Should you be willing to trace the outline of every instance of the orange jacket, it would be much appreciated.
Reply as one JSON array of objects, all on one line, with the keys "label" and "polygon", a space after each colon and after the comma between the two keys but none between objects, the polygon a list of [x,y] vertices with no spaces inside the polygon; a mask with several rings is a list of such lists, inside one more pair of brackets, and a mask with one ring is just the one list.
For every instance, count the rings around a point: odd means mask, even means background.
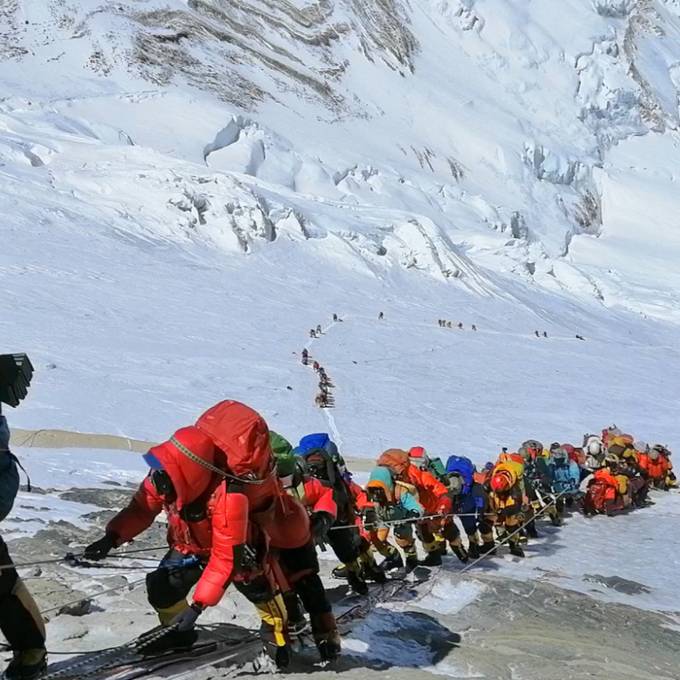
[{"label": "orange jacket", "polygon": [[312,477],[306,477],[304,481],[304,498],[300,499],[303,504],[311,513],[320,512],[326,512],[335,519],[337,518],[337,505],[334,499],[332,486],[326,487],[319,479]]},{"label": "orange jacket", "polygon": [[448,494],[448,489],[429,472],[411,463],[407,452],[399,449],[388,449],[379,458],[377,462],[378,466],[386,467],[390,469],[397,480],[411,485],[416,488],[419,502],[427,514],[451,513],[452,501]]},{"label": "orange jacket", "polygon": [[206,563],[194,595],[196,601],[208,606],[217,604],[232,580],[248,577],[239,557],[245,544],[258,546],[267,544],[279,548],[299,548],[310,542],[311,536],[307,512],[301,504],[286,494],[274,472],[266,425],[259,415],[244,405],[233,402],[223,402],[226,413],[222,421],[223,438],[219,442],[219,447],[229,440],[229,473],[245,477],[249,464],[261,484],[234,483],[217,472],[225,449],[219,449],[214,436],[203,428],[195,427],[181,428],[169,440],[151,449],[145,456],[163,469],[171,479],[176,498],[167,498],[159,495],[149,476],[145,479],[128,505],[115,516],[107,526],[107,532],[115,534],[117,546],[130,540],[151,526],[156,516],[163,512],[168,516],[168,544],[183,554],[199,555]]},{"label": "orange jacket", "polygon": [[415,465],[411,464],[406,471],[404,480],[416,487],[418,494],[418,499],[425,510],[426,514],[450,513],[452,508],[452,502],[447,489],[436,477],[426,470],[422,470]]},{"label": "orange jacket", "polygon": [[606,468],[602,468],[595,471],[593,475],[594,481],[595,483],[600,484],[606,487],[605,500],[614,500],[617,494],[620,490],[620,486],[616,477]]},{"label": "orange jacket", "polygon": [[670,468],[669,460],[660,454],[656,460],[652,460],[648,454],[640,454],[638,458],[638,466],[647,476],[653,480],[660,480],[664,479]]}]

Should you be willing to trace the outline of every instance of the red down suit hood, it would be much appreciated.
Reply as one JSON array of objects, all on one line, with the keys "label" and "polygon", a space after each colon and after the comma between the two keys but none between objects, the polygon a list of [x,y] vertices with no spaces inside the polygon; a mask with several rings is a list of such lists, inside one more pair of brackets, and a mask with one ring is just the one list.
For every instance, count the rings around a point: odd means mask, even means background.
[{"label": "red down suit hood", "polygon": [[[201,496],[215,480],[217,474],[207,466],[215,466],[215,447],[211,438],[194,426],[189,426],[179,430],[167,441],[150,449],[149,454],[159,462],[172,481],[177,495],[177,508],[181,511],[183,507],[190,504]],[[201,460],[207,465],[201,465]]]}]

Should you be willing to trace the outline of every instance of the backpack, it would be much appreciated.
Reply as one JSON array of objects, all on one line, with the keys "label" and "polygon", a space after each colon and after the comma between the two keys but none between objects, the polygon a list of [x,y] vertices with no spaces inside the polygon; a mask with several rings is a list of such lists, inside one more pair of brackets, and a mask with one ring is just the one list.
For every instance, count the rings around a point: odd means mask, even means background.
[{"label": "backpack", "polygon": [[439,457],[433,459],[428,458],[425,464],[425,470],[431,473],[438,481],[442,482],[446,482],[446,471],[444,465]]},{"label": "backpack", "polygon": [[586,497],[584,500],[584,507],[592,512],[604,512],[605,510],[607,501],[611,499],[608,498],[608,488],[605,484],[596,481],[589,486]]},{"label": "backpack", "polygon": [[621,434],[610,438],[609,442],[608,451],[616,455],[621,455],[627,448],[633,448],[634,438],[628,434]]},{"label": "backpack", "polygon": [[309,434],[301,438],[299,443],[295,450],[298,455],[304,455],[314,449],[323,449],[331,453],[332,453],[329,447],[331,443],[331,439],[327,433],[312,433],[314,434]]},{"label": "backpack", "polygon": [[280,434],[274,431],[270,430],[269,434],[270,446],[275,457],[290,455],[292,451],[292,445]]},{"label": "backpack", "polygon": [[220,450],[220,454],[216,459],[215,464],[239,477],[252,478],[263,480],[269,476],[273,468],[273,458],[268,428],[263,418],[255,411],[244,404],[235,401],[227,400],[217,404],[200,416],[196,423],[196,427],[211,438],[216,447]]},{"label": "backpack", "polygon": [[4,520],[10,512],[19,489],[19,474],[14,456],[8,451],[4,452],[0,452],[0,521]]},{"label": "backpack", "polygon": [[388,449],[378,458],[377,465],[380,466],[389,468],[395,477],[400,477],[408,471],[410,464],[410,458],[408,452],[398,449]]},{"label": "backpack", "polygon": [[464,483],[462,490],[462,494],[468,494],[472,488],[474,480],[475,467],[473,463],[466,457],[452,455],[447,459],[446,466],[446,474],[456,474],[460,475]]}]

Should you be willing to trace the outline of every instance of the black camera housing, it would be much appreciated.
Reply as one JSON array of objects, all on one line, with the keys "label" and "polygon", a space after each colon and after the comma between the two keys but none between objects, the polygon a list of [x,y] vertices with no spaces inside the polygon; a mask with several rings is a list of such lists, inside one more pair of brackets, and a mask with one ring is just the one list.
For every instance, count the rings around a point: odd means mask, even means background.
[{"label": "black camera housing", "polygon": [[6,354],[0,355],[0,402],[8,405],[12,407],[17,407],[26,396],[33,376],[34,368],[25,352],[16,354]]}]

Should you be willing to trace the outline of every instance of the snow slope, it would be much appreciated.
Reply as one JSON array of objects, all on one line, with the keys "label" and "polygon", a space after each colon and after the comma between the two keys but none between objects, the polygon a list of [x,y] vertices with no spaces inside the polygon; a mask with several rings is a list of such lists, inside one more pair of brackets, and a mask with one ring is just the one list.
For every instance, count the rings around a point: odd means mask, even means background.
[{"label": "snow slope", "polygon": [[[315,345],[337,383],[336,431],[351,454],[371,456],[389,441],[427,440],[434,448],[457,447],[481,458],[527,434],[573,438],[614,418],[645,436],[673,440],[678,431],[669,413],[677,397],[677,201],[677,6],[669,3],[569,0],[557,13],[541,2],[383,2],[370,9],[358,2],[230,3],[217,1],[68,4],[25,0],[2,9],[0,132],[0,309],[12,348],[28,348],[39,369],[30,403],[16,414],[16,425],[87,430],[155,439],[224,395],[248,400],[291,436],[328,426],[323,414],[311,408],[315,380],[295,364],[309,328],[338,312],[346,319]],[[477,335],[457,335],[435,326],[440,317],[479,325]],[[536,328],[550,332],[546,343],[531,336]],[[644,394],[654,394],[654,410],[642,406]],[[385,325],[372,322],[384,310]]]}]

